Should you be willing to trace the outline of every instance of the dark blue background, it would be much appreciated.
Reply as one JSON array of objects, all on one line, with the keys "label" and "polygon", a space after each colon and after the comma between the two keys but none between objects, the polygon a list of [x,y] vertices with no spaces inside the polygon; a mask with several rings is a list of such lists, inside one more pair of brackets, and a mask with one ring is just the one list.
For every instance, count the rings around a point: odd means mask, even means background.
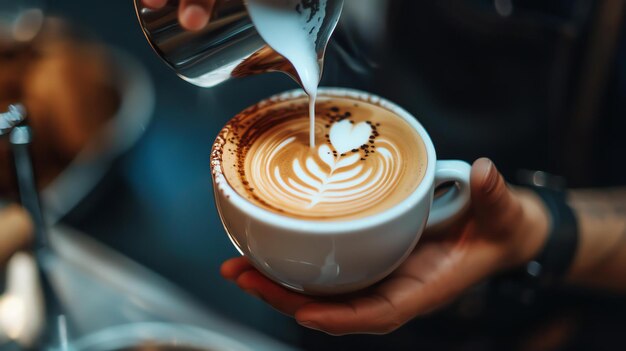
[{"label": "dark blue background", "polygon": [[[49,1],[49,13],[65,16],[99,39],[130,52],[148,68],[156,85],[157,105],[152,123],[136,147],[118,160],[103,182],[65,221],[104,242],[177,283],[206,304],[226,316],[283,340],[315,349],[341,349],[502,350],[531,337],[533,328],[560,316],[574,323],[575,337],[568,342],[569,349],[610,348],[612,341],[626,325],[624,301],[580,292],[549,292],[548,296],[529,305],[487,289],[467,296],[440,314],[417,320],[388,337],[359,336],[337,339],[304,330],[263,303],[248,296],[219,276],[220,263],[237,254],[224,232],[213,204],[208,154],[215,135],[231,116],[244,108],[272,94],[297,87],[293,81],[278,73],[237,80],[211,89],[200,89],[181,80],[154,54],[141,33],[131,1]],[[396,0],[390,17],[390,35],[382,48],[369,50],[355,39],[351,48],[350,38],[336,37],[356,57],[375,59],[379,66],[370,66],[369,74],[359,75],[347,69],[332,53],[327,62],[324,84],[363,88],[395,100],[419,117],[432,136],[441,157],[470,160],[489,155],[511,181],[519,168],[541,169],[566,176],[577,186],[626,185],[624,154],[626,150],[626,38],[623,27],[620,45],[610,66],[605,92],[601,94],[595,129],[583,137],[593,139],[582,164],[589,172],[567,161],[578,142],[588,141],[567,138],[569,127],[580,100],[579,92],[593,19],[595,1],[582,0],[544,1],[514,1],[516,10],[512,17],[502,18],[494,12],[492,0],[412,1]]]}]

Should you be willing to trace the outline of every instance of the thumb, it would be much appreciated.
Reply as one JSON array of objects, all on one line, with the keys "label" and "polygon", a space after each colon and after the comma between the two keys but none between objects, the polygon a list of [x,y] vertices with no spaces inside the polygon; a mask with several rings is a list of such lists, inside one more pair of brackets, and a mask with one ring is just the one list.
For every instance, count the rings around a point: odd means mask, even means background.
[{"label": "thumb", "polygon": [[486,224],[494,231],[499,231],[508,227],[521,215],[522,210],[521,205],[514,193],[510,190],[503,177],[498,171],[492,161],[486,158],[481,158],[474,162],[471,173],[470,182],[473,212],[479,223]]}]

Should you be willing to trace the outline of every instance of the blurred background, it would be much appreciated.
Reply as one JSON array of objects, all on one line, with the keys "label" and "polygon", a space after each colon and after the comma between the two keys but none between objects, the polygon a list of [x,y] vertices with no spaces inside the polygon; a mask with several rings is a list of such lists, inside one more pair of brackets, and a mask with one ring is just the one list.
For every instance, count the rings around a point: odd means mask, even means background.
[{"label": "blurred background", "polygon": [[[417,320],[387,336],[355,336],[335,338],[304,329],[219,276],[219,265],[237,254],[223,230],[213,202],[209,164],[210,146],[221,127],[240,110],[270,95],[298,87],[289,77],[278,73],[233,80],[212,89],[200,89],[181,80],[155,55],[141,32],[131,1],[91,1],[65,0],[42,3],[46,16],[61,18],[45,24],[33,51],[2,47],[0,79],[28,80],[25,91],[0,90],[0,105],[21,99],[41,108],[34,127],[41,144],[34,156],[39,173],[49,174],[42,185],[85,189],[84,193],[54,208],[60,223],[130,259],[177,286],[188,297],[223,321],[281,343],[281,347],[314,350],[379,349],[462,350],[611,350],[626,348],[626,303],[623,298],[578,290],[529,292],[488,281],[445,310]],[[322,85],[351,87],[370,91],[395,101],[416,115],[430,133],[441,158],[472,160],[484,156],[491,157],[510,181],[517,182],[520,170],[540,170],[565,177],[570,187],[602,187],[626,184],[626,0],[449,0],[427,1],[403,0],[346,0],[345,14],[329,50]],[[92,145],[92,155],[104,154],[108,161],[89,164],[82,178],[97,179],[82,185],[76,176],[65,185],[54,179],[76,157],[87,157],[79,150],[106,127],[114,140],[127,146],[109,154]],[[0,197],[9,198],[15,194],[10,163],[3,163],[0,178]],[[43,53],[72,56],[38,64],[38,74],[24,65]],[[55,163],[49,166],[36,155],[54,151]],[[112,127],[106,121],[122,109],[127,114]],[[53,204],[60,189],[43,193]],[[112,71],[123,78],[121,85],[111,81]],[[77,45],[62,38],[70,31]]]}]

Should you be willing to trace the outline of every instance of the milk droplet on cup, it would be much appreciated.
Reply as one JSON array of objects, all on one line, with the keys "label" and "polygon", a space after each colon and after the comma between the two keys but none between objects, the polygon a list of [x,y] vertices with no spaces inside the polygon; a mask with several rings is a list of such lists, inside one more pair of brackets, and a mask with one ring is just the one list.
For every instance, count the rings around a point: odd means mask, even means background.
[{"label": "milk droplet on cup", "polygon": [[303,88],[309,97],[310,129],[310,146],[315,148],[315,105],[321,72],[320,62],[318,58],[316,47],[319,31],[326,13],[326,0],[316,0],[305,2],[298,0],[248,0],[247,5],[250,16],[257,30],[263,39],[277,52],[291,62],[300,78]]}]

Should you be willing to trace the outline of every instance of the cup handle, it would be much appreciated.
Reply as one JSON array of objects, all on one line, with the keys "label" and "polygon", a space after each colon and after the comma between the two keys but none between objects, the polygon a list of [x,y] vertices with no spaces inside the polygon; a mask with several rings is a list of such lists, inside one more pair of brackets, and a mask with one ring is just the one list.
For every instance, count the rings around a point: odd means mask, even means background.
[{"label": "cup handle", "polygon": [[434,199],[427,224],[427,228],[443,225],[453,220],[468,207],[470,200],[470,180],[471,166],[463,161],[449,160],[444,161],[437,161],[435,173],[435,189],[445,184],[454,182],[454,186],[441,195]]}]

